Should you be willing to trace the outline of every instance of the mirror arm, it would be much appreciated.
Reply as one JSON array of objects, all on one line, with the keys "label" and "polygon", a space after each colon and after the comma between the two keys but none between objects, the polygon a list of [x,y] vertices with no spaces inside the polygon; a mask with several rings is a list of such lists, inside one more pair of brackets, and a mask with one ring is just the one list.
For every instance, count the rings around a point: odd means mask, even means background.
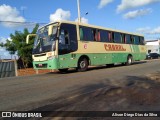
[{"label": "mirror arm", "polygon": [[29,38],[32,36],[36,36],[36,34],[29,34],[28,36],[27,34],[26,41],[27,45],[29,42]]}]

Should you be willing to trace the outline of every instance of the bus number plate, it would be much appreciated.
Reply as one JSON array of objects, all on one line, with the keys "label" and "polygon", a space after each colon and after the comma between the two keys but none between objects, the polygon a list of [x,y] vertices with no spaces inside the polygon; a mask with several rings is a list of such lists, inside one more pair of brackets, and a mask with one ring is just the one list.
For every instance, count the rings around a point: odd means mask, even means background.
[{"label": "bus number plate", "polygon": [[39,67],[42,67],[44,65],[40,64],[39,63]]}]

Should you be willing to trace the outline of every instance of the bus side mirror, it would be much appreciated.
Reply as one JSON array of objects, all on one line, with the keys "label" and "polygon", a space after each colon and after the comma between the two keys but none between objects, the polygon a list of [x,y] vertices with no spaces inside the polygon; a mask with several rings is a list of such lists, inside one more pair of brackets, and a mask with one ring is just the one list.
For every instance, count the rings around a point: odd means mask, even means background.
[{"label": "bus side mirror", "polygon": [[29,34],[28,36],[27,34],[26,41],[27,45],[29,42],[30,37],[32,36],[36,36],[36,34]]}]

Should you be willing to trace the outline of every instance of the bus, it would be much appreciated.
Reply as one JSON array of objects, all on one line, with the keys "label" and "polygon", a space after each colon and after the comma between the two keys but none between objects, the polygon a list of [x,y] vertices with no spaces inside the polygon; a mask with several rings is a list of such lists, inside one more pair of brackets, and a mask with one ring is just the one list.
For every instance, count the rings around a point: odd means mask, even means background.
[{"label": "bus", "polygon": [[[131,65],[134,61],[138,61],[146,59],[146,49],[144,40],[144,36],[139,34],[135,34],[118,30],[110,29],[92,25],[77,22],[65,21],[58,21],[53,23],[50,23],[38,29],[34,43],[33,52],[32,50],[33,65],[34,69],[45,69],[58,70],[61,72],[66,72],[70,68],[75,68],[81,72],[87,70],[89,66],[108,65],[113,65],[116,63],[121,63],[127,65]],[[27,35],[27,43],[30,37],[31,35]]]}]

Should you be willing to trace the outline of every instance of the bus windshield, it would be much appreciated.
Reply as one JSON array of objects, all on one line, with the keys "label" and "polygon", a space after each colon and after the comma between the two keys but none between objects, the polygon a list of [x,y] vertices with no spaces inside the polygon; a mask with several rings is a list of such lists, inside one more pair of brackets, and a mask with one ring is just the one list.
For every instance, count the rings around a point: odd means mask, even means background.
[{"label": "bus windshield", "polygon": [[53,26],[52,30],[52,34],[50,36],[49,33],[49,26],[46,26],[42,28],[37,31],[37,35],[35,41],[34,40],[33,54],[37,54],[47,52],[52,51],[56,48],[54,48],[55,44],[55,42],[57,34],[57,26]]}]

